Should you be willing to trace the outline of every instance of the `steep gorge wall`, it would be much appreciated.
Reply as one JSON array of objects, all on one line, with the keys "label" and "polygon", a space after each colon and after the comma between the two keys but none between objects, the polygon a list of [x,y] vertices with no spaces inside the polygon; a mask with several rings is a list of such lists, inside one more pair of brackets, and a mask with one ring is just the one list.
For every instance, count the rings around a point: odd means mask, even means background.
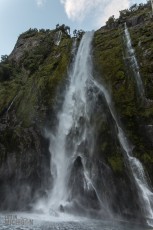
[{"label": "steep gorge wall", "polygon": [[[62,103],[62,98],[58,97],[61,93],[66,83],[68,66],[70,66],[71,58],[72,39],[67,34],[63,34],[61,42],[59,46],[54,45],[54,39],[56,31],[53,31],[25,33],[20,36],[13,52],[5,62],[1,63],[0,70],[0,140],[1,159],[0,164],[0,189],[1,208],[25,209],[34,197],[45,195],[51,184],[50,168],[50,154],[48,150],[48,143],[44,133],[44,129],[47,125],[50,129],[55,129],[56,117],[55,115],[58,104]],[[135,80],[129,67],[129,63],[127,58],[123,36],[124,28],[122,24],[114,28],[102,28],[95,32],[93,44],[94,77],[105,85],[111,95],[114,106],[124,127],[126,134],[134,147],[133,154],[141,160],[149,176],[153,184],[153,153],[152,149],[153,145],[153,108],[152,103],[141,104],[137,93]],[[105,162],[112,171],[114,183],[116,186],[113,203],[114,211],[122,212],[122,209],[128,209],[128,213],[134,209],[139,213],[139,207],[134,188],[130,181],[128,169],[123,159],[122,152],[116,133],[114,122],[106,105],[102,104],[103,98],[99,96],[99,104],[93,116],[93,121],[96,131],[96,147],[93,162],[101,168],[101,162]],[[134,16],[142,14],[145,20],[138,20],[137,23],[130,24],[130,32],[138,61],[140,66],[140,71],[145,88],[146,96],[149,100],[153,100],[153,83],[152,79],[153,75],[153,70],[152,66],[153,58],[152,34],[153,24],[152,20],[148,16],[146,9],[142,12],[137,11]],[[131,20],[132,17],[128,16],[127,21]],[[114,206],[118,203],[118,207]]]}]

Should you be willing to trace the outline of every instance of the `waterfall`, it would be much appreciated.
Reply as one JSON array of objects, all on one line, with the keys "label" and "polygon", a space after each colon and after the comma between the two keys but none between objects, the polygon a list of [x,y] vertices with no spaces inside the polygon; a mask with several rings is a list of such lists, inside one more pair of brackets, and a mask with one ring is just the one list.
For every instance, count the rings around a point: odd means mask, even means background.
[{"label": "waterfall", "polygon": [[127,56],[128,54],[127,58],[129,59],[135,79],[137,86],[138,93],[141,98],[142,101],[144,101],[145,97],[145,92],[143,84],[140,73],[139,68],[139,66],[136,58],[134,49],[133,49],[130,36],[126,23],[125,24],[125,30],[124,28],[125,39],[127,51]]},{"label": "waterfall", "polygon": [[[82,200],[88,199],[84,206],[91,202],[96,208],[100,206],[101,213],[110,214],[111,210],[108,203],[111,203],[113,188],[111,182],[105,177],[105,173],[100,174],[100,179],[98,183],[102,184],[103,188],[101,190],[101,186],[96,184],[94,177],[98,177],[97,168],[95,167],[103,166],[94,164],[92,161],[95,149],[94,132],[91,123],[91,117],[93,114],[96,103],[97,93],[103,95],[109,110],[116,125],[117,131],[117,135],[119,142],[124,154],[123,155],[132,179],[137,189],[142,210],[146,218],[149,225],[152,225],[153,213],[153,205],[152,200],[153,194],[149,185],[142,165],[138,159],[133,156],[133,148],[129,142],[112,105],[111,99],[107,91],[104,86],[93,79],[92,69],[91,44],[94,32],[86,32],[81,41],[76,55],[75,56],[76,44],[76,40],[75,40],[72,48],[73,62],[69,71],[68,78],[69,82],[65,94],[63,105],[57,116],[58,120],[55,131],[48,131],[48,135],[50,142],[49,150],[51,155],[51,160],[50,167],[53,183],[46,206],[48,210],[55,210],[55,212],[61,211],[62,212],[66,210],[65,207],[72,207],[72,200],[75,195],[75,204],[78,203],[79,198],[78,193],[83,199],[79,201],[81,208],[83,207]],[[103,163],[108,176],[112,175],[107,172],[108,166]],[[76,191],[73,191],[73,186],[75,186]],[[109,195],[105,195],[105,189]],[[91,159],[90,163],[87,158]],[[80,185],[83,187],[79,190]],[[87,208],[91,208],[89,204]],[[94,213],[97,209],[93,209]]]},{"label": "waterfall", "polygon": [[[78,148],[86,139],[87,135],[90,142],[88,148],[92,152],[93,146],[92,137],[90,140],[90,132],[88,129],[89,117],[89,113],[90,113],[87,101],[87,90],[89,82],[88,82],[91,72],[91,61],[90,48],[93,35],[93,32],[87,32],[83,37],[80,43],[77,54],[75,58],[74,63],[72,69],[69,74],[69,85],[65,95],[65,97],[62,109],[58,116],[58,123],[56,131],[54,134],[50,134],[50,142],[51,164],[51,172],[53,179],[53,188],[51,192],[49,203],[50,207],[56,210],[58,210],[61,204],[63,206],[67,204],[70,194],[68,183],[70,178],[71,168],[75,159],[80,154]],[[73,51],[76,49],[73,45]]]},{"label": "waterfall", "polygon": [[112,105],[111,99],[107,91],[104,86],[93,80],[93,82],[95,85],[100,91],[104,96],[112,116],[116,124],[118,132],[118,139],[123,150],[125,154],[124,156],[128,166],[131,172],[132,178],[137,188],[139,196],[141,207],[149,225],[153,226],[153,193],[150,188],[142,165],[141,163],[138,159],[133,156],[132,152],[133,148],[130,144],[123,129],[122,128]]}]

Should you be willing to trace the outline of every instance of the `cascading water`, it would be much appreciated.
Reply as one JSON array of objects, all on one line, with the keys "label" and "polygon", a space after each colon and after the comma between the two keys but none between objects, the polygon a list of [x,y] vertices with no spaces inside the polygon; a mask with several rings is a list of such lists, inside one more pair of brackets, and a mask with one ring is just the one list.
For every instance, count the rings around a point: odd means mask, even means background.
[{"label": "cascading water", "polygon": [[139,67],[135,54],[135,52],[132,46],[131,39],[126,23],[125,22],[125,27],[124,32],[125,36],[123,37],[125,37],[125,41],[127,50],[127,58],[129,59],[135,79],[137,86],[138,93],[141,98],[142,101],[146,100],[145,99],[145,92],[143,84],[140,73],[139,68]]},{"label": "cascading water", "polygon": [[[46,135],[50,141],[50,146],[49,150],[51,155],[51,162],[50,166],[52,178],[53,179],[52,188],[49,194],[49,199],[46,201],[39,200],[35,207],[35,210],[43,210],[43,212],[49,213],[55,215],[60,211],[69,212],[73,211],[78,213],[82,212],[83,216],[86,213],[90,215],[97,213],[98,215],[102,212],[101,207],[103,210],[103,215],[111,217],[109,203],[105,197],[105,190],[101,192],[98,182],[100,179],[102,186],[105,186],[110,192],[112,188],[112,183],[107,181],[106,177],[102,178],[100,177],[106,173],[109,175],[111,170],[107,165],[99,163],[93,164],[93,152],[95,151],[94,140],[94,129],[91,124],[91,117],[96,104],[96,94],[94,90],[95,87],[91,80],[92,78],[92,69],[91,44],[94,32],[88,32],[84,34],[80,44],[76,55],[77,40],[75,38],[72,48],[72,52],[73,62],[70,68],[68,77],[69,81],[65,94],[65,98],[63,104],[62,109],[58,112],[57,119],[58,120],[55,132],[46,131]],[[101,165],[104,169],[99,168]],[[106,186],[108,182],[110,186]]]},{"label": "cascading water", "polygon": [[[107,191],[113,191],[112,183],[106,182],[105,178],[101,178],[100,184],[101,183],[103,187],[104,193],[102,193],[101,188],[97,189],[97,185],[95,181],[94,175],[99,176],[95,167],[100,167],[88,162],[87,157],[92,159],[93,154],[95,150],[94,141],[94,130],[91,125],[91,118],[97,95],[97,91],[103,95],[118,130],[117,136],[124,153],[125,162],[127,163],[129,171],[131,172],[131,179],[137,188],[143,212],[147,219],[149,225],[152,225],[153,213],[152,198],[153,194],[148,184],[142,164],[132,155],[133,148],[129,143],[115,112],[112,105],[110,96],[104,86],[95,81],[92,76],[91,41],[92,43],[93,32],[86,32],[81,41],[69,75],[69,84],[66,91],[63,105],[61,110],[58,114],[58,124],[54,133],[48,132],[48,136],[50,140],[51,166],[51,173],[53,180],[53,186],[49,196],[49,199],[45,208],[49,211],[50,209],[56,212],[60,209],[62,211],[71,204],[73,193],[75,197],[76,193],[72,190],[73,184],[79,183],[74,187],[79,186],[81,180],[83,185],[83,191],[79,190],[79,193],[83,192],[84,196],[85,197],[89,195],[89,202],[93,201],[96,205],[96,209],[100,205],[100,211],[101,209],[111,217],[109,203],[111,203],[111,195],[105,196],[105,188]],[[72,49],[72,54],[75,53],[76,47],[76,39]],[[76,179],[75,174],[79,175],[80,179]],[[105,169],[109,168],[103,163]],[[71,179],[73,173],[75,179]],[[74,170],[75,166],[79,172]],[[80,198],[76,196],[75,201]],[[106,176],[103,173],[99,175]],[[96,88],[96,93],[93,92]],[[108,176],[112,174],[107,174]]]},{"label": "cascading water", "polygon": [[51,164],[51,172],[54,181],[49,203],[52,208],[57,210],[61,204],[65,205],[68,200],[70,195],[70,191],[68,189],[68,183],[70,178],[71,168],[73,164],[74,159],[79,155],[78,147],[86,140],[87,134],[89,139],[88,148],[91,152],[93,148],[92,138],[90,138],[90,133],[88,129],[89,117],[89,107],[87,104],[87,100],[86,96],[87,92],[88,79],[91,73],[90,64],[90,47],[93,35],[93,32],[89,32],[84,35],[82,39],[75,59],[73,68],[70,72],[69,77],[70,83],[67,91],[65,97],[62,110],[59,114],[58,119],[59,121],[55,135],[50,135],[50,142]]},{"label": "cascading water", "polygon": [[118,133],[118,138],[121,146],[125,154],[125,160],[128,164],[130,171],[131,169],[132,180],[134,180],[134,182],[137,188],[141,205],[144,215],[147,219],[147,223],[152,226],[153,226],[153,194],[150,187],[149,187],[142,164],[140,162],[137,158],[133,157],[132,153],[133,147],[130,145],[128,140],[122,128],[115,112],[112,106],[111,98],[110,97],[107,91],[103,85],[101,85],[94,80],[93,81],[93,82],[97,88],[101,91],[104,96],[110,111],[115,122],[117,127]]}]

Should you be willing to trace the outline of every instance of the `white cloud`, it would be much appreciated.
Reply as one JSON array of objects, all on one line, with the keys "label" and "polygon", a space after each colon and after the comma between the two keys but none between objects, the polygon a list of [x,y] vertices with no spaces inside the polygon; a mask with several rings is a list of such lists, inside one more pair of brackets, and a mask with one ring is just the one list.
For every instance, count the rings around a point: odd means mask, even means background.
[{"label": "white cloud", "polygon": [[36,0],[37,6],[40,7],[44,5],[46,1],[47,0]]},{"label": "white cloud", "polygon": [[110,16],[115,15],[117,18],[119,15],[119,10],[122,10],[128,8],[130,5],[131,0],[60,0],[60,2],[64,5],[65,11],[69,19],[76,21],[82,21],[88,16],[91,14],[92,17],[93,15],[94,20],[93,24],[97,27],[98,26],[102,26]]}]

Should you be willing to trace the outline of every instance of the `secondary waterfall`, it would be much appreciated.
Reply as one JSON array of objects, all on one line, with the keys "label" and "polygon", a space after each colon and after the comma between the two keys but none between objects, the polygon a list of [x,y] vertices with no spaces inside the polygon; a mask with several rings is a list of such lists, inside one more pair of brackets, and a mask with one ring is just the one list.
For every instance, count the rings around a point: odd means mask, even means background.
[{"label": "secondary waterfall", "polygon": [[[87,134],[90,141],[88,148],[92,152],[93,146],[92,138],[90,138],[90,131],[88,130],[89,114],[90,113],[86,95],[87,91],[88,80],[90,76],[91,72],[90,68],[91,66],[90,47],[93,35],[93,32],[87,32],[83,37],[80,44],[72,69],[69,74],[69,85],[66,93],[65,98],[62,109],[58,116],[58,123],[56,133],[50,135],[50,142],[51,164],[51,173],[53,177],[53,188],[50,197],[49,203],[50,207],[57,210],[62,203],[63,207],[67,202],[69,198],[70,194],[68,187],[69,180],[70,178],[71,168],[76,157],[79,155],[78,146],[82,144],[86,139]],[[73,51],[75,48],[73,46]],[[87,173],[86,176],[87,179]]]},{"label": "secondary waterfall", "polygon": [[147,223],[152,226],[153,226],[153,194],[150,187],[149,187],[145,173],[143,167],[141,163],[138,159],[133,156],[132,152],[133,148],[130,144],[123,129],[122,128],[115,112],[112,105],[111,99],[107,91],[104,86],[98,83],[94,80],[92,81],[95,85],[101,92],[104,96],[110,111],[115,122],[117,127],[118,133],[118,138],[121,146],[124,152],[125,161],[128,163],[129,168],[131,172],[132,180],[134,180],[134,182],[137,188],[141,205],[144,215],[147,219]]},{"label": "secondary waterfall", "polygon": [[125,27],[124,31],[125,35],[125,39],[127,50],[127,58],[129,59],[132,69],[135,79],[137,86],[138,93],[141,98],[142,101],[144,101],[145,97],[145,93],[143,84],[140,73],[139,68],[139,66],[136,58],[134,49],[133,49],[130,36],[127,25],[126,24],[125,22]]}]

